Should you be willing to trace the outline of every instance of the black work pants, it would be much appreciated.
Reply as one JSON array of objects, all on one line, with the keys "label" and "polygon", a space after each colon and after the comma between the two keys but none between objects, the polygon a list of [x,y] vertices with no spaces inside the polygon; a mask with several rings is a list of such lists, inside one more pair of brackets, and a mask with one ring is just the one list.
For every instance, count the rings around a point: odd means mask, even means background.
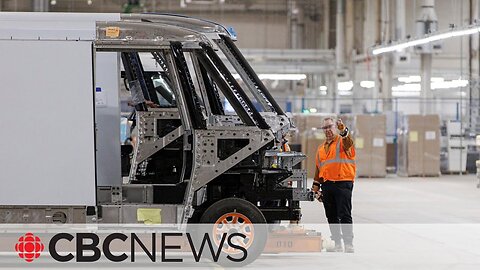
[{"label": "black work pants", "polygon": [[327,181],[322,185],[322,199],[333,240],[337,243],[343,238],[345,244],[352,244],[353,240],[353,222],[351,214],[352,206],[352,201],[353,181],[339,181],[335,182]]}]

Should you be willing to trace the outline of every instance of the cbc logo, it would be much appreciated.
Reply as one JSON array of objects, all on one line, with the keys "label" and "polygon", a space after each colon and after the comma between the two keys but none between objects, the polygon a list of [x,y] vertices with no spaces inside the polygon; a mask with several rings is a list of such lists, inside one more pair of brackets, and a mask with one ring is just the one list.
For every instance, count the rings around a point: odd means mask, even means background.
[{"label": "cbc logo", "polygon": [[15,249],[19,256],[19,257],[23,259],[27,262],[32,262],[36,259],[40,257],[41,252],[43,252],[45,247],[43,243],[41,242],[40,238],[31,233],[26,233],[25,235],[21,236],[18,240],[17,244],[15,245]]}]

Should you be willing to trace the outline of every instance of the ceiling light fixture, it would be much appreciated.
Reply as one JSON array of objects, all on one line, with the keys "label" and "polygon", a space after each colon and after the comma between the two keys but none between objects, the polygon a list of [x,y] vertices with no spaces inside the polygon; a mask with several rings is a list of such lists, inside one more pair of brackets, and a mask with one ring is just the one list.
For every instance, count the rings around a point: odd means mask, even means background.
[{"label": "ceiling light fixture", "polygon": [[373,88],[375,87],[375,81],[362,81],[361,80],[360,85],[363,88],[368,88],[366,89]]},{"label": "ceiling light fixture", "polygon": [[448,30],[441,32],[437,32],[433,34],[428,35],[422,38],[415,39],[394,44],[385,46],[379,46],[372,49],[372,54],[377,55],[390,52],[401,51],[407,48],[425,44],[450,38],[468,35],[476,34],[480,32],[480,25],[474,24],[463,28]]},{"label": "ceiling light fixture", "polygon": [[468,80],[464,80],[458,79],[459,80],[446,81],[436,82],[432,82],[431,84],[431,88],[432,90],[437,89],[444,89],[455,88],[466,87],[468,84]]},{"label": "ceiling light fixture", "polygon": [[[431,89],[433,90],[440,89],[444,89],[459,88],[468,86],[469,82],[468,80],[458,79],[457,80],[445,81],[436,80],[438,81],[431,81]],[[392,92],[419,92],[421,91],[421,87],[420,83],[404,83],[406,84],[397,85],[392,87]]]},{"label": "ceiling light fixture", "polygon": [[[299,80],[303,80],[307,78],[306,74],[259,74],[258,77],[262,80],[294,80],[292,81]],[[240,75],[236,73],[232,73],[233,78],[236,79],[240,79],[241,77]],[[322,90],[322,88],[319,89]]]},{"label": "ceiling light fixture", "polygon": [[350,91],[353,87],[353,82],[351,81],[346,81],[344,82],[339,82],[337,83],[337,87],[339,91]]},{"label": "ceiling light fixture", "polygon": [[259,78],[261,79],[276,80],[302,80],[306,79],[307,76],[304,74],[259,74]]}]

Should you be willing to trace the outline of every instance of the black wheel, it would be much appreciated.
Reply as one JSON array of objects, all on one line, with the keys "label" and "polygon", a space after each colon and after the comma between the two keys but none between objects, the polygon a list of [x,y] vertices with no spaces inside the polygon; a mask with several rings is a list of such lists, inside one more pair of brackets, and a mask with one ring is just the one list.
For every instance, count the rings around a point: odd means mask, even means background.
[{"label": "black wheel", "polygon": [[216,202],[207,208],[200,219],[200,223],[207,224],[213,224],[213,226],[202,225],[208,227],[217,248],[219,246],[223,236],[226,232],[228,237],[235,233],[239,233],[239,235],[230,238],[230,242],[226,240],[223,241],[222,253],[217,262],[223,266],[244,266],[256,260],[263,250],[265,246],[268,232],[265,218],[262,212],[253,204],[243,199],[237,198],[227,198]]}]

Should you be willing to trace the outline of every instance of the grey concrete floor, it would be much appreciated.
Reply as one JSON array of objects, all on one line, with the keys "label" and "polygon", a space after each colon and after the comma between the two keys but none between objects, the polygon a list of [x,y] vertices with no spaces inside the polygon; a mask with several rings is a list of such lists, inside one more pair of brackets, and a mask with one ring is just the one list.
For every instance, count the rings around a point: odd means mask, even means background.
[{"label": "grey concrete floor", "polygon": [[[444,175],[440,177],[414,177],[410,178],[391,176],[384,178],[359,178],[355,180],[353,198],[353,208],[352,212],[354,223],[416,223],[426,224],[433,223],[480,223],[480,189],[476,188],[478,181],[475,175]],[[317,202],[302,202],[302,223],[326,223],[323,205]],[[311,179],[308,186],[311,186]]]},{"label": "grey concrete floor", "polygon": [[[376,269],[382,270],[387,269],[480,269],[480,189],[476,189],[477,181],[474,175],[455,176],[447,175],[435,178],[406,178],[391,176],[380,179],[372,179],[360,178],[355,181],[353,201],[354,234],[355,254],[321,252],[304,253],[263,254],[253,263],[242,269],[346,269],[350,270],[363,269],[367,270]],[[87,267],[91,269],[117,269],[121,268],[144,269],[156,269],[164,267],[171,269],[199,269],[200,265],[193,263],[175,265],[149,264],[123,264],[101,263],[92,265],[78,264],[20,264],[16,256],[2,257],[0,253],[0,268],[24,269],[29,268],[82,269]],[[314,228],[326,238],[330,235],[322,204],[318,202],[302,202],[303,216],[302,222],[307,227]],[[214,263],[203,265],[202,269],[223,269]]]}]

